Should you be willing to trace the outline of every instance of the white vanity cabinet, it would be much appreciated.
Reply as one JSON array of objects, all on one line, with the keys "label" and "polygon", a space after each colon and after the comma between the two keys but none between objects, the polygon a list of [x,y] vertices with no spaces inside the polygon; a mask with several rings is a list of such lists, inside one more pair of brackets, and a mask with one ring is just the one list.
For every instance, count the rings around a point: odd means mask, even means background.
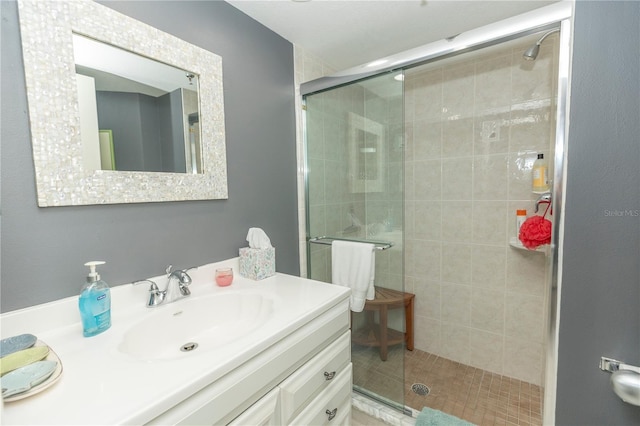
[{"label": "white vanity cabinet", "polygon": [[351,405],[352,373],[352,364],[350,363],[335,377],[335,381],[325,389],[308,405],[304,409],[302,413],[286,424],[299,425],[350,425]]},{"label": "white vanity cabinet", "polygon": [[230,424],[234,425],[343,424],[350,422],[351,370],[348,298],[341,302],[288,335],[261,353],[151,421],[149,425],[215,425]]},{"label": "white vanity cabinet", "polygon": [[[293,420],[297,415],[310,406],[317,404],[315,399],[319,398],[319,394],[328,391],[331,395],[341,393],[346,385],[349,396],[351,392],[351,379],[350,332],[346,332],[295,372],[280,384],[281,412],[282,424],[301,424]],[[323,410],[321,406],[316,410],[325,415],[325,410],[333,411],[338,406],[332,407],[327,406]]]},{"label": "white vanity cabinet", "polygon": [[349,425],[351,414],[352,366],[350,360],[350,332],[346,331],[338,339],[307,362],[272,390],[228,424],[234,426],[309,425]]}]

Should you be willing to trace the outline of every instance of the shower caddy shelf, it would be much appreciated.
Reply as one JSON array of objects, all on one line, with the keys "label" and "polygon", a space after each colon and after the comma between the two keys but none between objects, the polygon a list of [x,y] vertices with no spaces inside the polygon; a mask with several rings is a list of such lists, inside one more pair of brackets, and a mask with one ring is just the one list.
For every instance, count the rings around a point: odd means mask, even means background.
[{"label": "shower caddy shelf", "polygon": [[536,250],[531,250],[525,247],[516,237],[512,237],[509,242],[510,246],[520,250],[523,250],[529,252],[538,252],[548,254],[548,245],[541,246],[535,249]]}]

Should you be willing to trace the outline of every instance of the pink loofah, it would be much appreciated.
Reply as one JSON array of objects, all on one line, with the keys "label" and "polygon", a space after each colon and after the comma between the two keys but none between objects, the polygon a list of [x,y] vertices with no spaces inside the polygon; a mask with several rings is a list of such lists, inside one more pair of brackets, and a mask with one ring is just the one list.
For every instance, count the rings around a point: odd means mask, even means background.
[{"label": "pink loofah", "polygon": [[535,215],[526,219],[520,228],[519,239],[526,248],[530,250],[534,250],[541,245],[550,244],[551,238],[552,223],[547,219],[542,216]]}]

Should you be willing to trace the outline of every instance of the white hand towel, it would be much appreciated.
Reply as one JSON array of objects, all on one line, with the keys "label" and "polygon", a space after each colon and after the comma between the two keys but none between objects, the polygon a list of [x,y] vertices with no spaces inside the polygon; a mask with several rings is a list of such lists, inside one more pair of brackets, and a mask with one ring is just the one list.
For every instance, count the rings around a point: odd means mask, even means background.
[{"label": "white hand towel", "polygon": [[337,240],[332,242],[332,282],[335,284],[350,287],[352,291],[350,301],[352,311],[356,312],[360,312],[364,309],[365,300],[373,300],[375,296],[374,280],[375,276],[375,256],[373,244]]}]

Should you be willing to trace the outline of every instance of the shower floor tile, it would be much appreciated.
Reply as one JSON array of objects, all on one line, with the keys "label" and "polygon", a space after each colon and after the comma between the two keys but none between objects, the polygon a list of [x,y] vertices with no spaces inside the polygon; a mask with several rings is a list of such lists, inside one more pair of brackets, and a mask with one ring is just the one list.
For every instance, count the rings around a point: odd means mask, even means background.
[{"label": "shower floor tile", "polygon": [[[355,346],[351,349],[354,368],[354,384],[396,401],[400,400],[403,392],[405,405],[420,411],[425,406],[440,410],[481,426],[504,425],[515,425],[542,426],[542,407],[543,391],[541,387],[515,379],[503,376],[443,358],[439,356],[418,350],[406,351],[399,346],[390,349],[387,362],[381,361],[376,350]],[[424,383],[430,390],[428,395],[419,395],[410,390],[413,383]],[[404,378],[401,369],[402,357],[404,357]]]}]

